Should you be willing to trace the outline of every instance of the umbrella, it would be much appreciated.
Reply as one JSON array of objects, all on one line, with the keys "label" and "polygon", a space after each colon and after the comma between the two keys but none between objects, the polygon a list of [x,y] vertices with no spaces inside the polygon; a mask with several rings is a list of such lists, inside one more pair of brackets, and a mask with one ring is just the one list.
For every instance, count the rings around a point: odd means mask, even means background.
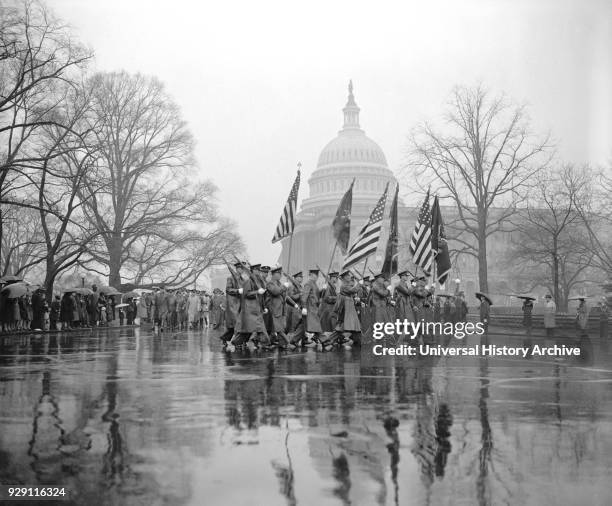
[{"label": "umbrella", "polygon": [[72,292],[84,295],[89,295],[93,293],[94,292],[90,289],[85,287],[74,287],[76,288],[71,288],[65,291],[68,292]]},{"label": "umbrella", "polygon": [[115,305],[115,308],[120,308],[127,307],[130,305],[127,303],[123,303]]},{"label": "umbrella", "polygon": [[120,294],[120,292],[115,288],[111,286],[103,286],[99,288],[99,292],[103,294],[110,295]]},{"label": "umbrella", "polygon": [[590,297],[587,295],[579,295],[577,296],[570,297],[569,296],[568,301],[580,300],[584,300]]},{"label": "umbrella", "polygon": [[5,294],[9,299],[15,298],[19,297],[28,293],[28,286],[22,282],[12,284],[8,285],[1,290],[1,293]]},{"label": "umbrella", "polygon": [[21,278],[16,276],[10,275],[6,275],[0,279],[0,282],[5,283],[10,283],[21,282],[24,280]]},{"label": "umbrella", "polygon": [[511,296],[522,299],[531,300],[537,300],[537,297],[529,294],[527,295],[512,294]]},{"label": "umbrella", "polygon": [[135,291],[130,291],[124,294],[123,295],[124,298],[135,298],[140,297],[140,294]]},{"label": "umbrella", "polygon": [[482,300],[482,298],[485,298],[491,306],[493,303],[491,299],[487,294],[480,292],[476,292],[475,295],[478,298]]},{"label": "umbrella", "polygon": [[454,296],[452,294],[444,293],[437,293],[433,295],[435,295],[441,297],[449,298]]}]

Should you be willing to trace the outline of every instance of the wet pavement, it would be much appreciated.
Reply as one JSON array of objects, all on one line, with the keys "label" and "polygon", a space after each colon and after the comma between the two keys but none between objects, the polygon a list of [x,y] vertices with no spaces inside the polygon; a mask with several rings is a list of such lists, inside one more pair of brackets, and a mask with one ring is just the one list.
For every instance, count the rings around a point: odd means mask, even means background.
[{"label": "wet pavement", "polygon": [[391,357],[386,362],[366,365],[357,350],[320,353],[315,351],[225,355],[213,331],[152,335],[150,331],[126,328],[67,333],[63,335],[0,337],[0,484],[64,485],[73,498],[58,504],[177,505],[488,505],[505,504],[538,505],[612,505],[612,354],[595,341],[590,360],[519,360],[509,367],[499,367],[494,359],[423,359]]}]

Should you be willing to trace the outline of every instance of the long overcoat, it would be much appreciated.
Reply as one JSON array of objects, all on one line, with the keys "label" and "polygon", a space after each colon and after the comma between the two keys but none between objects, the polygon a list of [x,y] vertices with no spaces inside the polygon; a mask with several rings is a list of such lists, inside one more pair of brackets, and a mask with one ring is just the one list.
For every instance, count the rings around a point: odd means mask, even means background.
[{"label": "long overcoat", "polygon": [[335,285],[328,285],[323,291],[320,302],[319,309],[319,315],[321,326],[323,332],[333,332],[336,325],[336,316],[334,312],[334,308],[338,298]]},{"label": "long overcoat", "polygon": [[265,328],[262,311],[261,302],[258,296],[258,284],[251,277],[242,283],[243,292],[241,295],[241,300],[239,314],[236,322],[235,331],[241,333],[265,332]]},{"label": "long overcoat", "polygon": [[284,332],[286,323],[286,306],[285,301],[287,290],[285,286],[278,280],[271,280],[266,285],[268,296],[267,301],[268,313],[270,318],[271,330],[275,332]]},{"label": "long overcoat", "polygon": [[233,276],[229,276],[226,281],[226,297],[225,320],[226,328],[231,329],[235,328],[241,304],[241,296],[239,292],[240,285],[239,280],[235,280]]},{"label": "long overcoat", "polygon": [[320,298],[320,293],[319,289],[314,281],[310,280],[304,284],[301,300],[302,307],[307,309],[306,323],[305,330],[312,333],[318,333],[322,332],[321,324],[318,313]]},{"label": "long overcoat", "polygon": [[413,291],[412,287],[408,285],[405,281],[401,281],[395,288],[395,296],[396,304],[395,308],[396,318],[403,321],[405,319],[409,321],[415,321],[414,314],[410,300],[410,297]]},{"label": "long overcoat", "polygon": [[361,332],[361,324],[355,306],[354,297],[361,293],[361,287],[355,284],[342,282],[337,300],[333,310],[336,322],[335,329],[340,332]]},{"label": "long overcoat", "polygon": [[544,311],[544,328],[555,328],[556,324],[555,315],[556,317],[556,304],[551,300],[545,304]]},{"label": "long overcoat", "polygon": [[389,319],[389,314],[387,308],[387,299],[391,293],[385,286],[383,281],[379,278],[373,282],[370,295],[371,297],[371,312],[372,322],[387,322]]}]

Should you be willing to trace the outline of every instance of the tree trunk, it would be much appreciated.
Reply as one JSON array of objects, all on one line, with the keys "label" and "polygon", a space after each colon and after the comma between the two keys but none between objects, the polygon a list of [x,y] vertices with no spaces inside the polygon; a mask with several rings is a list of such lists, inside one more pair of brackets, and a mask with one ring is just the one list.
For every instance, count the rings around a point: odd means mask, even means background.
[{"label": "tree trunk", "polygon": [[54,283],[56,275],[54,261],[52,256],[48,256],[46,260],[46,269],[45,276],[44,287],[46,291],[46,300],[50,307],[50,305],[53,299],[53,291]]},{"label": "tree trunk", "polygon": [[486,217],[479,217],[478,251],[478,260],[479,282],[479,290],[484,293],[488,293],[488,274],[487,255],[486,232]]},{"label": "tree trunk", "polygon": [[121,263],[122,243],[120,238],[114,238],[109,245],[109,285],[120,290],[121,280],[121,276],[120,272],[121,268]]},{"label": "tree trunk", "polygon": [[553,266],[553,296],[555,304],[559,309],[561,304],[559,293],[559,270],[558,247],[558,241],[556,235],[553,238],[553,250],[552,254]]}]

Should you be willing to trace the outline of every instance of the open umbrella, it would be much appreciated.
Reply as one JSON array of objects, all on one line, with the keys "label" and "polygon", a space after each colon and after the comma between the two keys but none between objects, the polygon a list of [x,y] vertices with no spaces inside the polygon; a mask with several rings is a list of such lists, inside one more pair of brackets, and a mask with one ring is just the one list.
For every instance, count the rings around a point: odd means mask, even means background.
[{"label": "open umbrella", "polygon": [[487,294],[480,292],[476,292],[475,295],[478,299],[482,299],[483,298],[487,300],[490,305],[493,305],[493,303],[491,299]]},{"label": "open umbrella", "polygon": [[90,289],[85,287],[74,287],[76,288],[71,288],[66,290],[67,294],[71,292],[80,294],[85,295],[89,295],[93,293],[94,292]]},{"label": "open umbrella", "polygon": [[568,301],[581,300],[585,300],[590,297],[587,295],[580,295],[576,296],[573,296],[568,298]]},{"label": "open umbrella", "polygon": [[111,286],[103,286],[99,288],[99,292],[103,294],[110,295],[120,294],[120,292],[115,288]]},{"label": "open umbrella", "polygon": [[28,287],[25,283],[21,282],[17,282],[6,286],[1,290],[1,293],[6,295],[6,297],[10,299],[19,297],[28,293]]},{"label": "open umbrella", "polygon": [[116,305],[115,304],[115,308],[120,308],[127,307],[130,305],[127,303],[121,303]]},{"label": "open umbrella", "polygon": [[514,297],[527,300],[537,300],[537,297],[529,294],[525,295],[515,294],[510,295],[513,297]]},{"label": "open umbrella", "polygon": [[453,297],[453,295],[448,293],[440,292],[442,293],[437,293],[434,295],[441,297],[448,298]]},{"label": "open umbrella", "polygon": [[123,294],[123,298],[125,299],[130,298],[135,298],[140,297],[140,294],[135,291],[130,291],[128,292]]}]

